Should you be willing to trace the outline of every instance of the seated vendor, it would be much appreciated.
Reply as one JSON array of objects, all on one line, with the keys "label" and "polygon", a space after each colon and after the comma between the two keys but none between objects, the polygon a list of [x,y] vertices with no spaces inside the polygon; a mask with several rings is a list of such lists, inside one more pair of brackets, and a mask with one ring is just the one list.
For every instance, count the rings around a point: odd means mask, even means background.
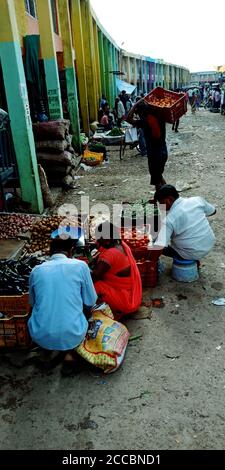
[{"label": "seated vendor", "polygon": [[166,184],[160,187],[155,194],[155,199],[161,204],[165,205],[166,209],[166,216],[162,223],[160,231],[154,245],[154,249],[151,250],[151,259],[156,259],[162,254],[174,258],[188,260],[197,260],[199,265],[199,260],[208,254],[213,247],[215,242],[215,237],[207,219],[207,216],[215,215],[216,211],[215,207],[200,197],[194,197],[186,198],[180,197],[178,192],[174,186]]},{"label": "seated vendor", "polygon": [[117,319],[127,314],[133,313],[140,307],[142,299],[142,285],[139,271],[130,249],[120,238],[118,229],[112,224],[107,221],[97,227],[96,232],[96,238],[100,253],[96,266],[92,273],[92,277],[96,291],[100,300],[107,303],[111,308]]},{"label": "seated vendor", "polygon": [[76,372],[77,362],[76,355],[74,350],[85,338],[88,327],[88,323],[87,319],[90,314],[91,308],[97,300],[97,296],[94,288],[89,269],[86,263],[79,260],[72,259],[71,260],[76,242],[72,238],[66,239],[56,238],[51,241],[50,259],[32,270],[29,282],[30,303],[32,307],[32,312],[31,317],[28,322],[28,326],[31,337],[35,343],[46,350],[57,351],[65,351],[64,362],[62,371],[63,375],[69,375],[73,372]]},{"label": "seated vendor", "polygon": [[105,111],[105,112],[100,122],[101,126],[103,126],[105,131],[111,130],[113,127],[113,118],[109,111]]}]

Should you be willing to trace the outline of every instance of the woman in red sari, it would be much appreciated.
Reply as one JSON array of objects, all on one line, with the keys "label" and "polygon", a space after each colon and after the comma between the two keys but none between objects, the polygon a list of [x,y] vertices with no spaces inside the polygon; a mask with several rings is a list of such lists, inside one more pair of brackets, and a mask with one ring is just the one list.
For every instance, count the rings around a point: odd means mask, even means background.
[{"label": "woman in red sari", "polygon": [[140,307],[142,299],[142,287],[141,278],[130,248],[120,238],[118,229],[112,223],[106,222],[98,226],[96,233],[96,237],[100,253],[96,266],[92,273],[92,277],[96,291],[100,300],[107,303],[110,307],[117,319],[127,314],[133,313]]}]

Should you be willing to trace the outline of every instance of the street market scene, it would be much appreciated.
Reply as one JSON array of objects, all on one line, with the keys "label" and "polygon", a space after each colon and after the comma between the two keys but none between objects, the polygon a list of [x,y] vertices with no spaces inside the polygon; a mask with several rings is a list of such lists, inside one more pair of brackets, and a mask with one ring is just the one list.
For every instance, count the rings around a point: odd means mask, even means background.
[{"label": "street market scene", "polygon": [[139,450],[148,449],[171,450],[220,450],[224,448],[225,394],[225,281],[224,218],[225,148],[224,144],[225,94],[225,65],[217,64],[213,70],[192,72],[191,68],[125,50],[108,32],[93,0],[0,0],[0,339],[1,425],[0,434],[1,450]]}]

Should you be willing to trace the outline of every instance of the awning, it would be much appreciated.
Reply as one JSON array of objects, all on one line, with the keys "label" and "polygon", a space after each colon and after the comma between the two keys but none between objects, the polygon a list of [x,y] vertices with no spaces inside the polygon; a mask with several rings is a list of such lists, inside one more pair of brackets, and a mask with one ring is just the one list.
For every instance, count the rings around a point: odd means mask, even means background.
[{"label": "awning", "polygon": [[136,86],[124,81],[120,80],[121,79],[116,78],[116,85],[119,92],[123,91],[124,89],[126,92],[126,93],[131,95],[134,91],[136,88]]}]

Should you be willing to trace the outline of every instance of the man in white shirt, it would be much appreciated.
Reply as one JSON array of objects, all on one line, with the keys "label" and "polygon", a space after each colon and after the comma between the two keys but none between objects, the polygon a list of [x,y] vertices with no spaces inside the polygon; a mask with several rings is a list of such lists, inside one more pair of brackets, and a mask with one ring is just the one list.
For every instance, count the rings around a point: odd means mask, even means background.
[{"label": "man in white shirt", "polygon": [[76,354],[74,354],[74,350],[85,338],[88,327],[88,322],[86,317],[94,304],[96,303],[97,297],[91,277],[89,269],[86,263],[80,260],[70,259],[72,257],[75,241],[70,238],[66,240],[58,238],[51,241],[51,259],[34,268],[31,273],[29,284],[30,303],[32,307],[32,314],[28,324],[29,331],[33,341],[46,350],[57,351],[65,351],[63,371],[64,375],[70,375],[76,368]]},{"label": "man in white shirt", "polygon": [[120,128],[122,120],[125,116],[125,110],[124,105],[120,97],[117,99],[119,99],[118,104],[117,111],[118,125]]},{"label": "man in white shirt", "polygon": [[180,259],[190,260],[194,260],[198,261],[209,253],[213,247],[215,242],[215,236],[206,217],[216,214],[216,208],[200,197],[196,197],[184,198],[180,197],[175,187],[171,185],[163,185],[155,194],[155,199],[161,204],[165,205],[166,209],[166,216],[162,222],[161,228],[157,238],[154,244],[154,248],[151,255],[153,259],[157,259],[162,254]]},{"label": "man in white shirt", "polygon": [[192,89],[190,89],[187,91],[189,99],[189,103],[191,104],[192,97],[194,90]]},{"label": "man in white shirt", "polygon": [[219,109],[221,100],[221,96],[219,88],[217,88],[215,89],[214,98],[214,108]]}]

